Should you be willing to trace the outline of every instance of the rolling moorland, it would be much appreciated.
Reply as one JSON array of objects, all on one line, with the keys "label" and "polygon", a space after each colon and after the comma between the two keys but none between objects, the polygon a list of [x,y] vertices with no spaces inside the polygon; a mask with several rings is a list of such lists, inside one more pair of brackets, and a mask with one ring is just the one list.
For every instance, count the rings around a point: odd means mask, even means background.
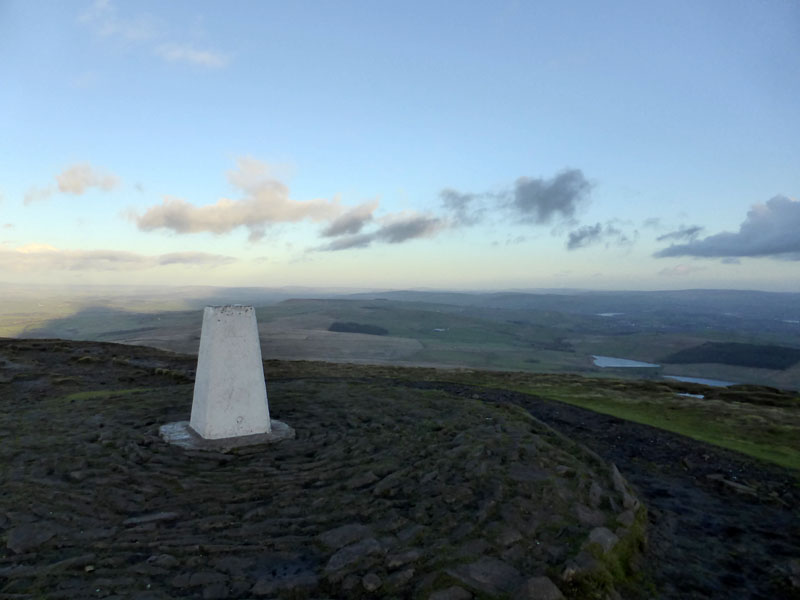
[{"label": "rolling moorland", "polygon": [[[29,535],[55,504],[62,515],[74,500],[88,507],[122,468],[136,488],[133,504],[104,498],[109,511],[94,528],[113,530],[112,541],[75,541],[73,527],[60,523],[62,533],[20,554],[8,548],[0,560],[0,576],[9,579],[2,591],[76,597],[94,581],[88,574],[65,577],[62,563],[95,568],[104,560],[103,596],[125,587],[125,564],[143,562],[139,572],[159,597],[249,597],[253,595],[303,595],[424,597],[456,587],[483,598],[522,594],[527,576],[548,577],[568,598],[800,598],[800,519],[795,511],[800,494],[800,397],[798,295],[727,292],[476,294],[413,292],[344,294],[292,299],[295,291],[186,289],[182,294],[144,289],[139,295],[85,289],[54,301],[11,295],[0,324],[5,339],[0,364],[4,439],[13,439],[3,460],[14,491],[1,497],[12,510],[0,515],[0,532],[29,523]],[[342,417],[315,413],[320,405],[335,413],[339,400],[356,403],[359,417],[328,441],[368,432],[367,453],[398,442],[384,439],[395,411],[432,424],[430,444],[436,456],[470,455],[470,444],[452,444],[457,431],[480,427],[465,421],[495,406],[518,410],[536,420],[528,434],[541,437],[549,426],[589,449],[589,458],[573,454],[581,485],[561,482],[565,473],[542,445],[538,465],[548,473],[524,482],[510,464],[530,463],[532,455],[519,455],[519,412],[502,426],[517,432],[485,456],[506,456],[487,468],[500,479],[465,480],[453,464],[434,464],[424,473],[400,473],[404,465],[434,458],[410,454],[365,468],[373,477],[352,490],[402,488],[393,510],[371,503],[346,516],[328,506],[326,520],[314,524],[290,514],[293,505],[269,507],[282,515],[267,524],[257,498],[238,495],[247,529],[295,522],[293,533],[266,551],[283,575],[271,583],[254,556],[231,556],[231,540],[216,540],[227,518],[211,478],[224,476],[229,459],[214,456],[200,466],[167,456],[151,431],[166,418],[187,418],[188,406],[203,305],[236,302],[256,304],[272,409],[308,423],[300,438],[327,444],[323,430]],[[187,515],[155,501],[169,482],[144,485],[149,469],[160,465],[182,481],[202,487],[206,504]],[[553,509],[563,523],[550,531],[528,506],[525,525],[507,509],[546,479],[566,504]],[[305,498],[321,472],[337,468],[342,457],[305,444],[288,462],[322,468],[305,478],[282,480],[281,488]],[[622,494],[603,472],[613,462],[643,501],[644,530],[617,521]],[[441,511],[445,507],[453,524],[473,515],[495,493],[498,513],[476,529],[456,535]],[[602,520],[624,542],[610,555],[585,541]],[[41,423],[56,414],[76,427],[62,439],[42,439]],[[334,554],[355,544],[373,549],[341,570],[327,569]],[[649,362],[659,367],[602,369],[593,363],[593,354]],[[326,544],[324,533],[366,521],[368,526],[341,547]],[[59,489],[30,505],[31,473]],[[386,520],[429,528],[410,545]],[[738,385],[714,387],[663,378],[670,375],[721,379]],[[51,447],[73,447],[80,464],[59,465]],[[434,481],[435,499],[421,514],[409,512]],[[191,578],[215,551],[221,562],[194,583]],[[472,550],[450,565],[440,558],[465,545]],[[100,417],[108,431],[125,432],[119,443],[96,431]],[[191,540],[204,552],[203,564],[180,544]],[[88,485],[85,499],[71,498],[75,484]],[[548,539],[544,556],[524,545]],[[163,553],[131,553],[143,541]],[[122,430],[109,419],[131,412]],[[496,587],[503,578],[515,581],[515,590]],[[244,471],[276,467],[258,463]],[[611,511],[602,518],[583,511]],[[395,564],[406,551],[415,558]],[[163,513],[170,518],[139,521]],[[597,489],[613,491],[599,500]]]}]

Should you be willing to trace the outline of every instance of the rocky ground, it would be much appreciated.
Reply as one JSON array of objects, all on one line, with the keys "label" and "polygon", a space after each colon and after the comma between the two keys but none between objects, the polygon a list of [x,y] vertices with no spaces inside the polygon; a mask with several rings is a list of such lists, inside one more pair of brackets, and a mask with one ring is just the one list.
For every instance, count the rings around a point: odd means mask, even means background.
[{"label": "rocky ground", "polygon": [[[795,475],[672,434],[522,394],[440,382],[388,379],[375,367],[341,368],[339,378],[269,364],[268,387],[272,415],[296,428],[297,440],[224,453],[186,451],[165,444],[157,435],[159,425],[189,417],[194,359],[146,348],[81,342],[0,340],[0,598],[73,598],[430,597],[438,600],[475,597],[570,598],[799,598],[800,558]],[[645,511],[619,471],[633,483],[650,512]],[[642,554],[646,519],[649,544]]]}]

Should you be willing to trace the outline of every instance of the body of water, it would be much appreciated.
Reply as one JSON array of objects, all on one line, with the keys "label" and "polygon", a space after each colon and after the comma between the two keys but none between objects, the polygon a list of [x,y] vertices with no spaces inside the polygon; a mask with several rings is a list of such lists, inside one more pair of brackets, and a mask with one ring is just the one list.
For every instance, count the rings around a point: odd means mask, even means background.
[{"label": "body of water", "polygon": [[735,385],[735,382],[731,382],[719,380],[703,378],[676,376],[666,375],[663,377],[683,382],[696,383],[716,387],[726,387],[731,385]]},{"label": "body of water", "polygon": [[602,368],[651,368],[658,367],[661,365],[634,360],[605,356],[593,355],[595,365]]}]

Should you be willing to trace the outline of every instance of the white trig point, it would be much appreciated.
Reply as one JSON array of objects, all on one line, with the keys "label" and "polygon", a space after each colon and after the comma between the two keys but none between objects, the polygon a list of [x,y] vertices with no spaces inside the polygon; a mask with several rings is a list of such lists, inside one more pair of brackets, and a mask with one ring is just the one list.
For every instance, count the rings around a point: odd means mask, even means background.
[{"label": "white trig point", "polygon": [[165,425],[160,428],[161,436],[168,442],[188,448],[203,449],[227,449],[239,446],[273,442],[295,437],[295,431],[283,422],[271,419],[269,410],[259,337],[254,307],[238,305],[207,306],[204,311],[190,420]]},{"label": "white trig point", "polygon": [[190,427],[204,439],[217,439],[267,433],[272,432],[255,309],[251,306],[229,305],[225,306],[207,306],[204,311],[190,422]]}]

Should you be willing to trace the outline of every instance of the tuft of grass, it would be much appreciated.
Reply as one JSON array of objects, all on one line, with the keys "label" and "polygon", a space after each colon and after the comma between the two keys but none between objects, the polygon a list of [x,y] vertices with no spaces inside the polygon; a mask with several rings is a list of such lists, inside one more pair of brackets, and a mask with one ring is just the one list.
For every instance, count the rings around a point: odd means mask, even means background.
[{"label": "tuft of grass", "polygon": [[112,390],[99,390],[78,392],[62,397],[61,402],[76,402],[101,399],[108,399],[114,397],[128,396],[130,395],[152,391],[154,388],[130,388],[132,389]]}]

